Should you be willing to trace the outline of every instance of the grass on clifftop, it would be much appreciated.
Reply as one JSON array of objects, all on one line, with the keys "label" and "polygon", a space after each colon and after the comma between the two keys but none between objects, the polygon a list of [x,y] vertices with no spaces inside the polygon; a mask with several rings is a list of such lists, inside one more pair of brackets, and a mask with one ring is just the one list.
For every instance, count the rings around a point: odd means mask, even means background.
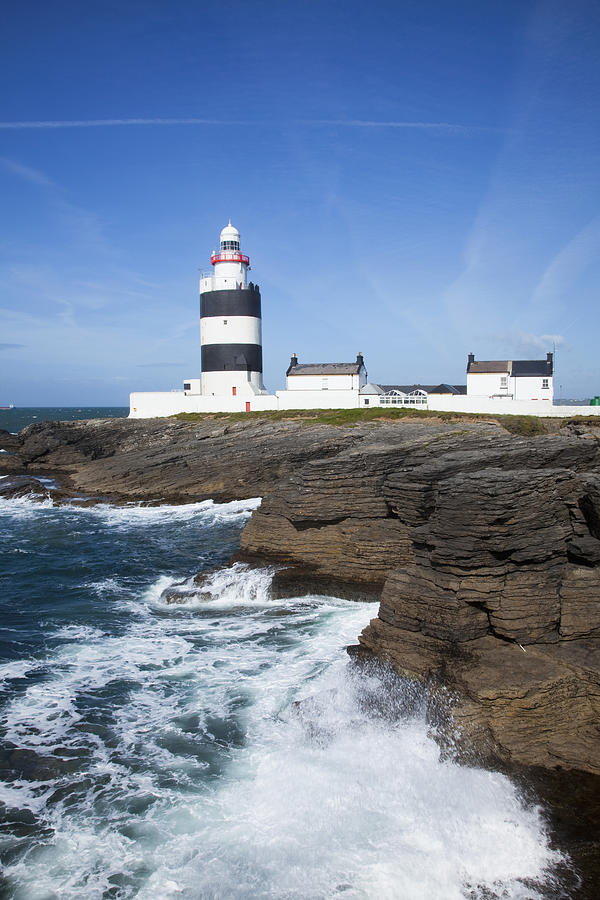
[{"label": "grass on clifftop", "polygon": [[199,422],[212,419],[223,419],[229,421],[281,421],[295,419],[317,424],[348,426],[377,420],[390,421],[405,419],[428,419],[452,423],[464,421],[496,422],[513,434],[531,436],[549,433],[553,429],[549,427],[549,420],[535,416],[515,415],[487,415],[471,413],[442,412],[403,407],[391,408],[366,408],[340,409],[288,410],[227,413],[180,413],[170,418],[188,422]]}]

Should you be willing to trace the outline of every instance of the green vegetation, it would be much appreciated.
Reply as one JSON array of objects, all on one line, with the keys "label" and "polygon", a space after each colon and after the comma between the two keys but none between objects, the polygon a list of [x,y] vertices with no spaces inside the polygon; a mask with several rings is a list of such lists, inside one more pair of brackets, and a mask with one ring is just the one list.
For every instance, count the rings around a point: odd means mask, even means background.
[{"label": "green vegetation", "polygon": [[501,415],[489,415],[469,413],[442,412],[403,407],[389,408],[378,407],[374,408],[293,410],[266,411],[229,413],[180,413],[171,418],[188,422],[200,422],[206,420],[247,421],[281,421],[295,419],[317,424],[348,426],[379,420],[384,421],[392,421],[410,419],[427,419],[452,423],[458,423],[466,421],[496,422],[512,434],[532,436],[548,433],[547,421],[537,416]]},{"label": "green vegetation", "polygon": [[534,436],[548,433],[547,421],[537,416],[523,415],[501,415],[493,418],[495,418],[501,426],[511,433],[524,436]]},{"label": "green vegetation", "polygon": [[562,428],[571,425],[584,425],[597,428],[600,428],[600,416],[592,415],[594,416],[587,416],[579,415],[563,419],[560,426]]}]

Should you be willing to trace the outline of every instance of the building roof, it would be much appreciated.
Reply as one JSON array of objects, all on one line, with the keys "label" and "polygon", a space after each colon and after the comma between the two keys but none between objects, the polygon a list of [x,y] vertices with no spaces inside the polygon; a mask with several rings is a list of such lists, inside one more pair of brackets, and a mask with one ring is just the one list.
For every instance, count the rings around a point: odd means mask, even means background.
[{"label": "building roof", "polygon": [[511,374],[514,376],[540,376],[547,377],[553,375],[553,366],[551,358],[550,360],[516,360],[512,361],[512,369]]},{"label": "building roof", "polygon": [[370,383],[366,383],[360,390],[360,394],[379,395],[383,394],[384,392],[381,386],[376,384]]},{"label": "building roof", "polygon": [[467,372],[471,374],[494,373],[509,373],[511,362],[507,360],[489,361],[478,361],[469,361]]},{"label": "building roof", "polygon": [[466,385],[451,385],[445,384],[431,385],[416,384],[408,385],[378,385],[386,393],[395,390],[407,394],[420,390],[428,394],[466,394]]},{"label": "building roof", "polygon": [[468,374],[481,374],[494,373],[507,374],[512,377],[533,377],[537,376],[548,377],[553,374],[553,354],[548,352],[546,360],[507,360],[485,361],[474,360],[470,354],[467,369]]},{"label": "building roof", "polygon": [[288,369],[287,375],[341,375],[358,374],[361,368],[361,364],[356,362],[350,363],[329,363],[299,364],[292,366]]}]

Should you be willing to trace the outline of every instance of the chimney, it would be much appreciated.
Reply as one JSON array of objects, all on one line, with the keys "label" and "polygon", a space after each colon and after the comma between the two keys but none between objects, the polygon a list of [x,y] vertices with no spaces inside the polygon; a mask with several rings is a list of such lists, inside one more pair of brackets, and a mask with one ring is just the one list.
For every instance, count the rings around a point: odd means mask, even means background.
[{"label": "chimney", "polygon": [[469,370],[470,366],[474,363],[475,359],[474,352],[473,354],[472,352],[468,354],[468,360],[467,371]]},{"label": "chimney", "polygon": [[293,353],[291,357],[290,364],[286,372],[286,376],[290,374],[291,370],[296,366],[298,365],[298,359],[295,353]]},{"label": "chimney", "polygon": [[359,350],[359,353],[357,354],[356,363],[360,366],[364,366],[364,359],[362,354]]}]

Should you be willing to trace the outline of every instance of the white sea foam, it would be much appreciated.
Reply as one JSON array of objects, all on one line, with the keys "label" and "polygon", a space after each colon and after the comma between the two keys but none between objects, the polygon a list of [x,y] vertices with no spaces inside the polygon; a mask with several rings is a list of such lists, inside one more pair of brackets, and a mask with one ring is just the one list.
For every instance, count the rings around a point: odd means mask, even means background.
[{"label": "white sea foam", "polygon": [[[11,785],[10,801],[42,813],[46,825],[54,829],[53,839],[7,869],[17,900],[53,897],[96,898],[120,884],[120,898],[279,898],[313,900],[339,895],[364,900],[498,897],[522,900],[538,896],[522,879],[539,877],[558,857],[549,848],[538,808],[524,808],[507,777],[442,760],[419,709],[395,722],[374,714],[369,692],[377,692],[378,676],[355,673],[344,651],[373,613],[373,606],[326,598],[273,600],[268,590],[269,573],[238,566],[212,573],[202,587],[210,599],[189,609],[161,607],[160,592],[173,581],[162,577],[137,602],[137,616],[121,636],[65,629],[58,633],[65,641],[44,661],[45,679],[34,683],[8,706],[7,738],[46,757],[83,746],[91,756],[75,804],[49,803],[46,784],[28,793],[19,782]],[[107,735],[87,727],[84,702],[120,685],[122,702],[113,701]],[[76,777],[57,774],[53,787],[76,786]],[[219,777],[204,777],[217,760]]]},{"label": "white sea foam", "polygon": [[34,494],[12,498],[0,498],[0,514],[16,516],[20,518],[38,513],[42,509],[53,509],[57,515],[68,515],[75,513],[85,518],[98,519],[115,530],[128,531],[133,528],[173,523],[180,524],[202,516],[207,525],[230,521],[241,521],[251,515],[254,510],[260,506],[261,498],[254,498],[226,503],[216,503],[211,500],[188,504],[176,505],[143,506],[139,504],[121,507],[108,504],[100,504],[85,507],[74,505],[55,506],[51,497],[41,498]]},{"label": "white sea foam", "polygon": [[13,679],[17,679],[25,677],[30,671],[38,667],[39,663],[32,660],[21,659],[8,662],[0,665],[0,684]]},{"label": "white sea foam", "polygon": [[218,504],[211,500],[188,504],[177,505],[143,506],[139,505],[120,507],[102,503],[92,507],[72,507],[82,514],[100,518],[105,523],[118,530],[127,530],[137,526],[141,527],[169,523],[183,523],[200,516],[208,520],[208,525],[212,522],[240,519],[247,517],[260,505],[261,498],[254,498],[247,500]]},{"label": "white sea foam", "polygon": [[24,496],[9,498],[0,497],[0,516],[13,517],[19,519],[25,519],[32,518],[38,515],[40,510],[52,509],[54,506],[52,499],[48,497],[41,499],[36,495],[33,494]]},{"label": "white sea foam", "polygon": [[90,641],[102,638],[105,632],[92,626],[80,625],[68,625],[61,628],[56,631],[53,636],[54,637],[64,641]]}]

